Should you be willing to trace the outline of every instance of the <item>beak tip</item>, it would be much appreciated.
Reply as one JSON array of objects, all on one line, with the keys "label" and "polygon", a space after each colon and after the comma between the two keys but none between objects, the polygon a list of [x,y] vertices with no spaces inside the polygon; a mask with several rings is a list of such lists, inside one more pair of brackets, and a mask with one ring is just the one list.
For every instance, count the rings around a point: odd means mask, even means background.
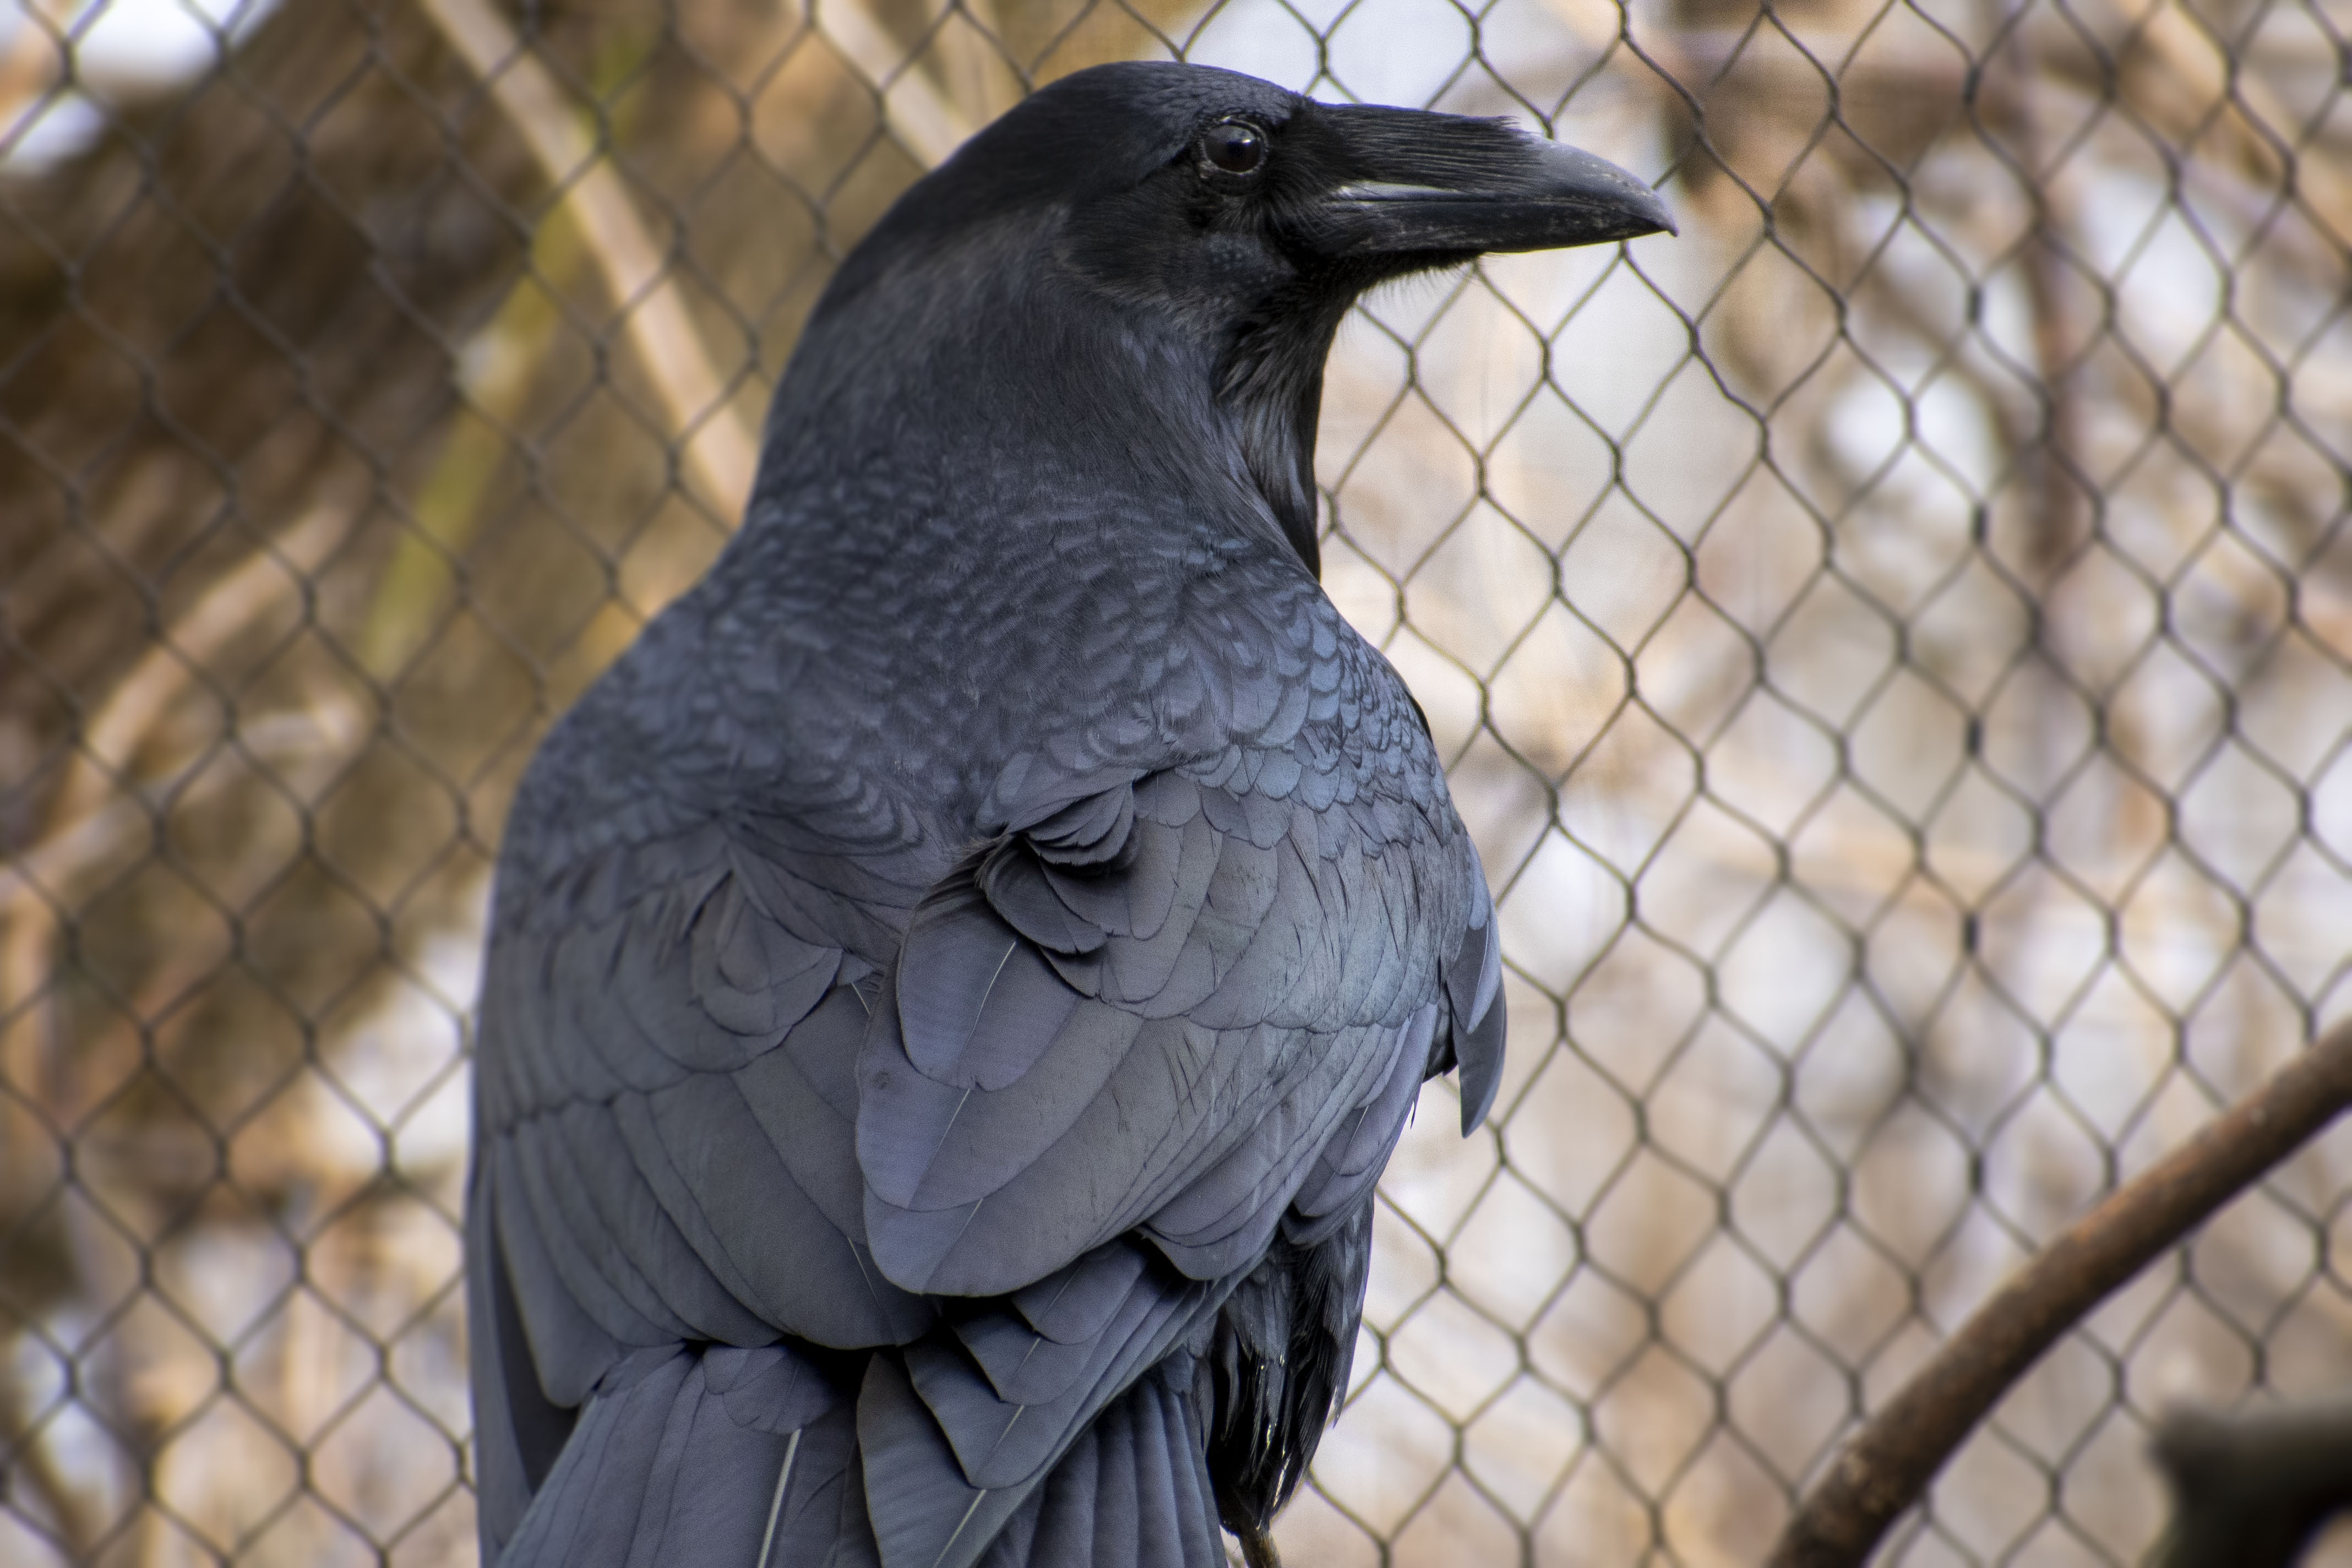
[{"label": "beak tip", "polygon": [[1597,156],[1560,142],[1543,142],[1541,155],[1547,174],[1563,194],[1572,193],[1585,200],[1610,208],[1626,224],[1627,232],[1607,237],[1632,240],[1658,231],[1678,237],[1679,226],[1658,192],[1639,178]]},{"label": "beak tip", "polygon": [[1658,233],[1679,238],[1679,226],[1670,209],[1653,193],[1649,193],[1647,201],[1626,203],[1626,216],[1631,221],[1628,232],[1622,237],[1628,241]]}]

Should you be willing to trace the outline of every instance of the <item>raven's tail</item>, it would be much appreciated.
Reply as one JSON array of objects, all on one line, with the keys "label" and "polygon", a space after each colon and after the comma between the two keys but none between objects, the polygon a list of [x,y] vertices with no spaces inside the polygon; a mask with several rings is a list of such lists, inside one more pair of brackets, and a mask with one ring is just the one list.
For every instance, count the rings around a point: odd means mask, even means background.
[{"label": "raven's tail", "polygon": [[609,1374],[581,1412],[577,1426],[499,1561],[500,1568],[666,1568],[680,1564],[725,1568],[879,1568],[857,1460],[855,1409],[848,1400],[781,1432],[774,1415],[807,1399],[782,1402],[762,1397],[754,1352],[677,1348],[637,1352]]},{"label": "raven's tail", "polygon": [[[634,1354],[600,1384],[499,1561],[500,1568],[1220,1568],[1225,1563],[1205,1460],[1206,1426],[1193,1359],[1181,1353],[1160,1364],[1105,1408],[1015,1508],[950,1544],[938,1563],[884,1563],[871,1519],[890,1514],[898,1499],[868,1496],[858,1448],[857,1400],[850,1397],[782,1432],[755,1367],[763,1352],[678,1347]],[[809,1408],[804,1386],[777,1408]]]},{"label": "raven's tail", "polygon": [[981,1568],[1223,1568],[1225,1560],[1205,1458],[1206,1423],[1196,1391],[1193,1358],[1181,1353],[1160,1364],[1099,1414],[1003,1528]]}]

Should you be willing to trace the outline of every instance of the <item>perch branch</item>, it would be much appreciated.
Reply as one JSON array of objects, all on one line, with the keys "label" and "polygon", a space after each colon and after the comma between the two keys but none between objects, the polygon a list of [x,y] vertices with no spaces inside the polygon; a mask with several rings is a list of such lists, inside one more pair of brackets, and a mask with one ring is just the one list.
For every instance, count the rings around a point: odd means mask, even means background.
[{"label": "perch branch", "polygon": [[1269,1532],[1252,1530],[1238,1536],[1244,1568],[1282,1568],[1280,1556]]},{"label": "perch branch", "polygon": [[1852,1568],[1864,1563],[1890,1524],[1919,1497],[1944,1462],[1999,1399],[2055,1341],[2123,1283],[2315,1134],[2352,1102],[2352,1024],[2333,1030],[2252,1093],[2199,1131],[2185,1145],[2116,1191],[2053,1241],[1987,1301],[1890,1402],[1863,1426],[1798,1509],[1768,1558],[1768,1568]]}]

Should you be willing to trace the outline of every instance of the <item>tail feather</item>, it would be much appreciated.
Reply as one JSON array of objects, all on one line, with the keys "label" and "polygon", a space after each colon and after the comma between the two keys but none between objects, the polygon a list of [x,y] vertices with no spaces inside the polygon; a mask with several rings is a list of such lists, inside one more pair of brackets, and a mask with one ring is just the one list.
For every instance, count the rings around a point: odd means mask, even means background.
[{"label": "tail feather", "polygon": [[[875,1568],[919,1559],[992,1568],[1222,1568],[1224,1563],[1207,1460],[1206,1382],[1189,1353],[1171,1355],[1106,1406],[1041,1479],[1011,1493],[940,1485],[938,1498],[874,1494],[860,1444],[927,1441],[940,1449],[928,1469],[955,1479],[952,1457],[895,1360],[886,1352],[869,1361],[860,1397],[820,1381],[806,1365],[789,1377],[744,1371],[743,1358],[793,1358],[791,1352],[677,1346],[630,1354],[598,1386],[498,1561],[503,1568],[662,1568],[686,1563],[722,1568]],[[904,1478],[908,1465],[885,1463],[883,1471]],[[784,1401],[748,1397],[782,1391]]]},{"label": "tail feather", "polygon": [[482,1562],[495,1563],[530,1506],[535,1489],[541,1486],[572,1432],[575,1411],[551,1403],[540,1386],[503,1255],[493,1229],[488,1184],[478,1167],[468,1197],[467,1288],[472,1386],[476,1404],[476,1482]]},{"label": "tail feather", "polygon": [[801,1430],[799,1449],[793,1456],[783,1497],[770,1496],[777,1524],[772,1535],[764,1538],[765,1563],[755,1557],[743,1560],[751,1568],[881,1568],[879,1552],[867,1510],[854,1402],[846,1400]]},{"label": "tail feather", "polygon": [[[582,1410],[577,1426],[499,1559],[504,1568],[653,1568],[681,1563],[728,1564],[838,1563],[843,1568],[877,1562],[869,1545],[861,1558],[845,1524],[841,1496],[845,1471],[854,1468],[856,1440],[850,1410],[803,1379],[798,1424],[780,1433],[730,1413],[723,1389],[712,1387],[711,1357],[744,1353],[680,1347],[636,1352],[608,1374]],[[846,1535],[848,1551],[828,1558]]]},{"label": "tail feather", "polygon": [[1372,1206],[1368,1197],[1333,1216],[1339,1221],[1318,1239],[1302,1245],[1285,1234],[1223,1307],[1208,1362],[1217,1395],[1212,1454],[1223,1521],[1245,1538],[1263,1535],[1294,1492],[1347,1391],[1370,1264]]},{"label": "tail feather", "polygon": [[1196,1371],[1192,1357],[1180,1353],[1162,1363],[1107,1407],[1083,1433],[999,1535],[981,1568],[1222,1568],[1225,1562],[1205,1459],[1206,1425],[1194,1395]]}]

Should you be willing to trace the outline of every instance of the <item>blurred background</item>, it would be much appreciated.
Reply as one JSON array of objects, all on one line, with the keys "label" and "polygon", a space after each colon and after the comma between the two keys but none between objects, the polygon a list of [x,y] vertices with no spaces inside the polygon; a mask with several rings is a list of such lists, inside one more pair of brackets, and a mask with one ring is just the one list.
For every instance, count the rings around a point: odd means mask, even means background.
[{"label": "blurred background", "polygon": [[[1341,332],[1319,451],[1328,587],[1425,704],[1502,901],[1513,1058],[1496,1117],[1465,1145],[1438,1088],[1389,1172],[1354,1397],[1279,1537],[1296,1565],[1751,1563],[1831,1448],[2037,1243],[2352,1008],[2352,143],[2344,0],[4,0],[0,53],[0,1563],[445,1564],[474,1560],[458,1244],[469,1026],[488,879],[509,791],[541,730],[719,550],[746,490],[763,399],[828,271],[902,187],[1033,85],[1102,59],[1171,56],[1244,69],[1319,95],[1512,116],[1663,182],[1683,237],[1496,262],[1381,292]],[[2150,1424],[2176,1400],[2242,1403],[2352,1387],[2352,1136],[2326,1138],[2082,1325],[1999,1409],[1885,1553],[1908,1564],[2134,1563],[2164,1528]]]}]

